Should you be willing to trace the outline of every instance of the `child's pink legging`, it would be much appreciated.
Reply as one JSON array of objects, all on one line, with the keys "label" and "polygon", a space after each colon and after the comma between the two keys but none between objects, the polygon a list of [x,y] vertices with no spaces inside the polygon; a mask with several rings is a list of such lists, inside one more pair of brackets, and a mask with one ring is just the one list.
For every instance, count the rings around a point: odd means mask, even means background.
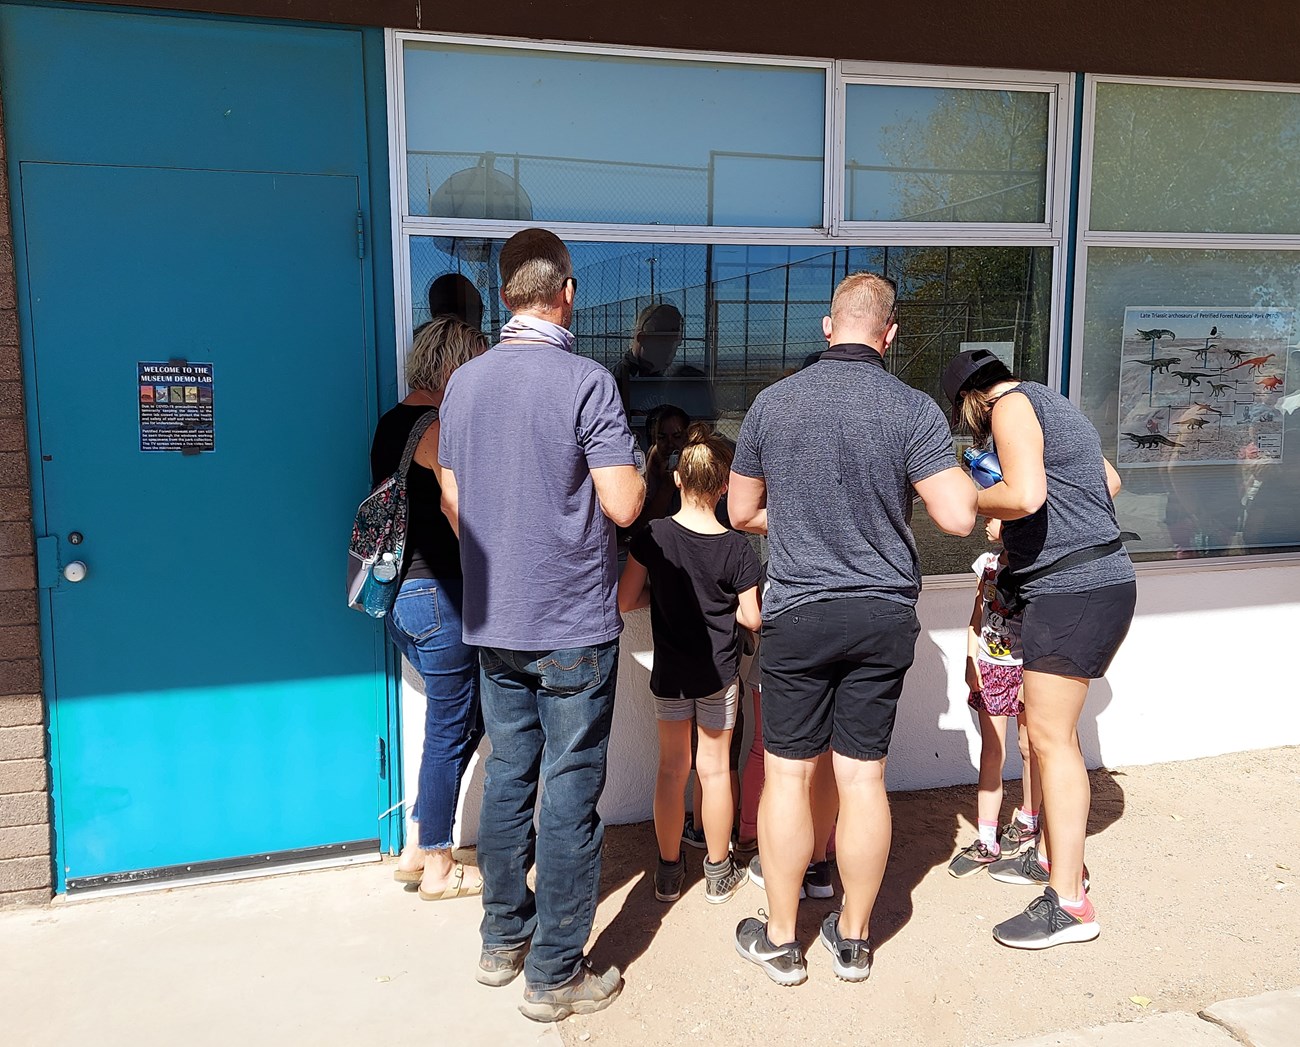
[{"label": "child's pink legging", "polygon": [[753,727],[753,738],[742,772],[739,830],[739,838],[747,842],[757,838],[757,819],[759,800],[764,780],[764,758],[761,713],[761,695],[758,687],[748,686],[752,699]]},{"label": "child's pink legging", "polygon": [[[749,841],[757,839],[757,820],[759,801],[764,781],[765,772],[761,712],[761,690],[751,686],[754,734],[742,773],[739,828],[738,835],[741,840]],[[835,832],[832,828],[827,850],[828,856],[833,856],[835,848]]]}]

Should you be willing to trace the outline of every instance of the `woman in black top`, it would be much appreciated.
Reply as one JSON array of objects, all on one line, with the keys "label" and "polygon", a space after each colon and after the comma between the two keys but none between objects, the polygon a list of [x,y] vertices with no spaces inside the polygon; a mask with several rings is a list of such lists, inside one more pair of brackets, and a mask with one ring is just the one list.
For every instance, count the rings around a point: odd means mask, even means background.
[{"label": "woman in black top", "polygon": [[[394,876],[401,883],[418,883],[421,899],[439,900],[481,893],[481,880],[466,881],[465,867],[452,859],[454,817],[462,778],[482,736],[476,651],[463,643],[461,626],[462,582],[458,541],[441,509],[440,467],[438,463],[439,422],[432,423],[419,443],[408,478],[409,521],[398,595],[386,622],[389,635],[423,679],[426,701],[425,735],[413,816],[419,831],[410,835]],[[372,481],[377,483],[395,472],[413,426],[428,410],[440,406],[445,386],[453,370],[489,347],[482,333],[453,316],[440,316],[417,329],[407,363],[408,396],[379,420],[371,450]]]},{"label": "woman in black top", "polygon": [[1003,480],[979,491],[976,510],[983,516],[1004,521],[1002,539],[1009,561],[999,589],[1018,587],[1023,606],[1023,691],[1030,745],[1041,772],[1043,810],[1038,843],[1021,855],[991,864],[990,875],[1004,882],[1044,886],[1044,892],[1023,913],[994,927],[995,939],[1016,948],[1035,949],[1096,938],[1100,929],[1087,893],[1084,846],[1090,799],[1089,780],[1076,731],[1091,680],[1102,677],[1127,633],[1134,612],[1136,592],[1134,568],[1122,546],[1112,498],[1121,487],[1117,472],[1102,455],[1099,437],[1091,422],[1069,401],[1043,385],[1019,380],[991,352],[978,350],[961,353],[948,365],[942,383],[958,418],[981,444],[995,444]]}]

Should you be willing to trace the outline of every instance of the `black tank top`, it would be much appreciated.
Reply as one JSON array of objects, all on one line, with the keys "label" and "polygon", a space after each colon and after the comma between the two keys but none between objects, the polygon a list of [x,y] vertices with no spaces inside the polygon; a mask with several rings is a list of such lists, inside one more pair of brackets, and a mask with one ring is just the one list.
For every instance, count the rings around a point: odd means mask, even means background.
[{"label": "black tank top", "polygon": [[[408,531],[401,576],[402,580],[413,578],[457,579],[462,577],[458,541],[441,509],[441,489],[433,471],[414,461],[409,471],[407,488],[409,508]],[[382,416],[376,429],[370,454],[372,487],[397,471],[409,435],[416,422],[430,408],[422,405],[399,404]]]}]

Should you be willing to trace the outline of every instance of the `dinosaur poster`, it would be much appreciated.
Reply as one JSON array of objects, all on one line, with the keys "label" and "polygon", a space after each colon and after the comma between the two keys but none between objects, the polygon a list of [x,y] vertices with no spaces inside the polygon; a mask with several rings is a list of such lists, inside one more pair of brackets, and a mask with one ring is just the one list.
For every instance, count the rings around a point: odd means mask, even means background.
[{"label": "dinosaur poster", "polygon": [[1198,307],[1127,307],[1125,314],[1119,374],[1118,464],[1127,467],[1240,463],[1244,461],[1276,461],[1282,458],[1282,413],[1277,404],[1289,390],[1286,371],[1289,346],[1294,342],[1294,309]]}]

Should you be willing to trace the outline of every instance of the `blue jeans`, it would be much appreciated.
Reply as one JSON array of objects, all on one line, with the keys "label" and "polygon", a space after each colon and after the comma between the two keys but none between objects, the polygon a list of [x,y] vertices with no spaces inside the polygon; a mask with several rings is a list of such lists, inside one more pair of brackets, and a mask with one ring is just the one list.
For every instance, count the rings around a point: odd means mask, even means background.
[{"label": "blue jeans", "polygon": [[476,651],[462,642],[462,580],[413,579],[403,582],[386,622],[389,636],[422,677],[426,699],[425,730],[414,815],[418,825],[418,845],[424,849],[451,848],[453,840],[453,826],[462,778],[483,734]]},{"label": "blue jeans", "polygon": [[[549,651],[480,650],[483,710],[492,749],[487,761],[478,853],[484,883],[482,937],[485,949],[502,949],[532,940],[524,968],[529,989],[551,989],[564,984],[580,971],[598,897],[603,826],[596,807],[606,779],[606,756],[613,710],[619,644],[616,640],[596,646]],[[536,860],[536,894],[529,890],[524,877]],[[533,816],[541,783],[541,806],[536,829]]]}]

